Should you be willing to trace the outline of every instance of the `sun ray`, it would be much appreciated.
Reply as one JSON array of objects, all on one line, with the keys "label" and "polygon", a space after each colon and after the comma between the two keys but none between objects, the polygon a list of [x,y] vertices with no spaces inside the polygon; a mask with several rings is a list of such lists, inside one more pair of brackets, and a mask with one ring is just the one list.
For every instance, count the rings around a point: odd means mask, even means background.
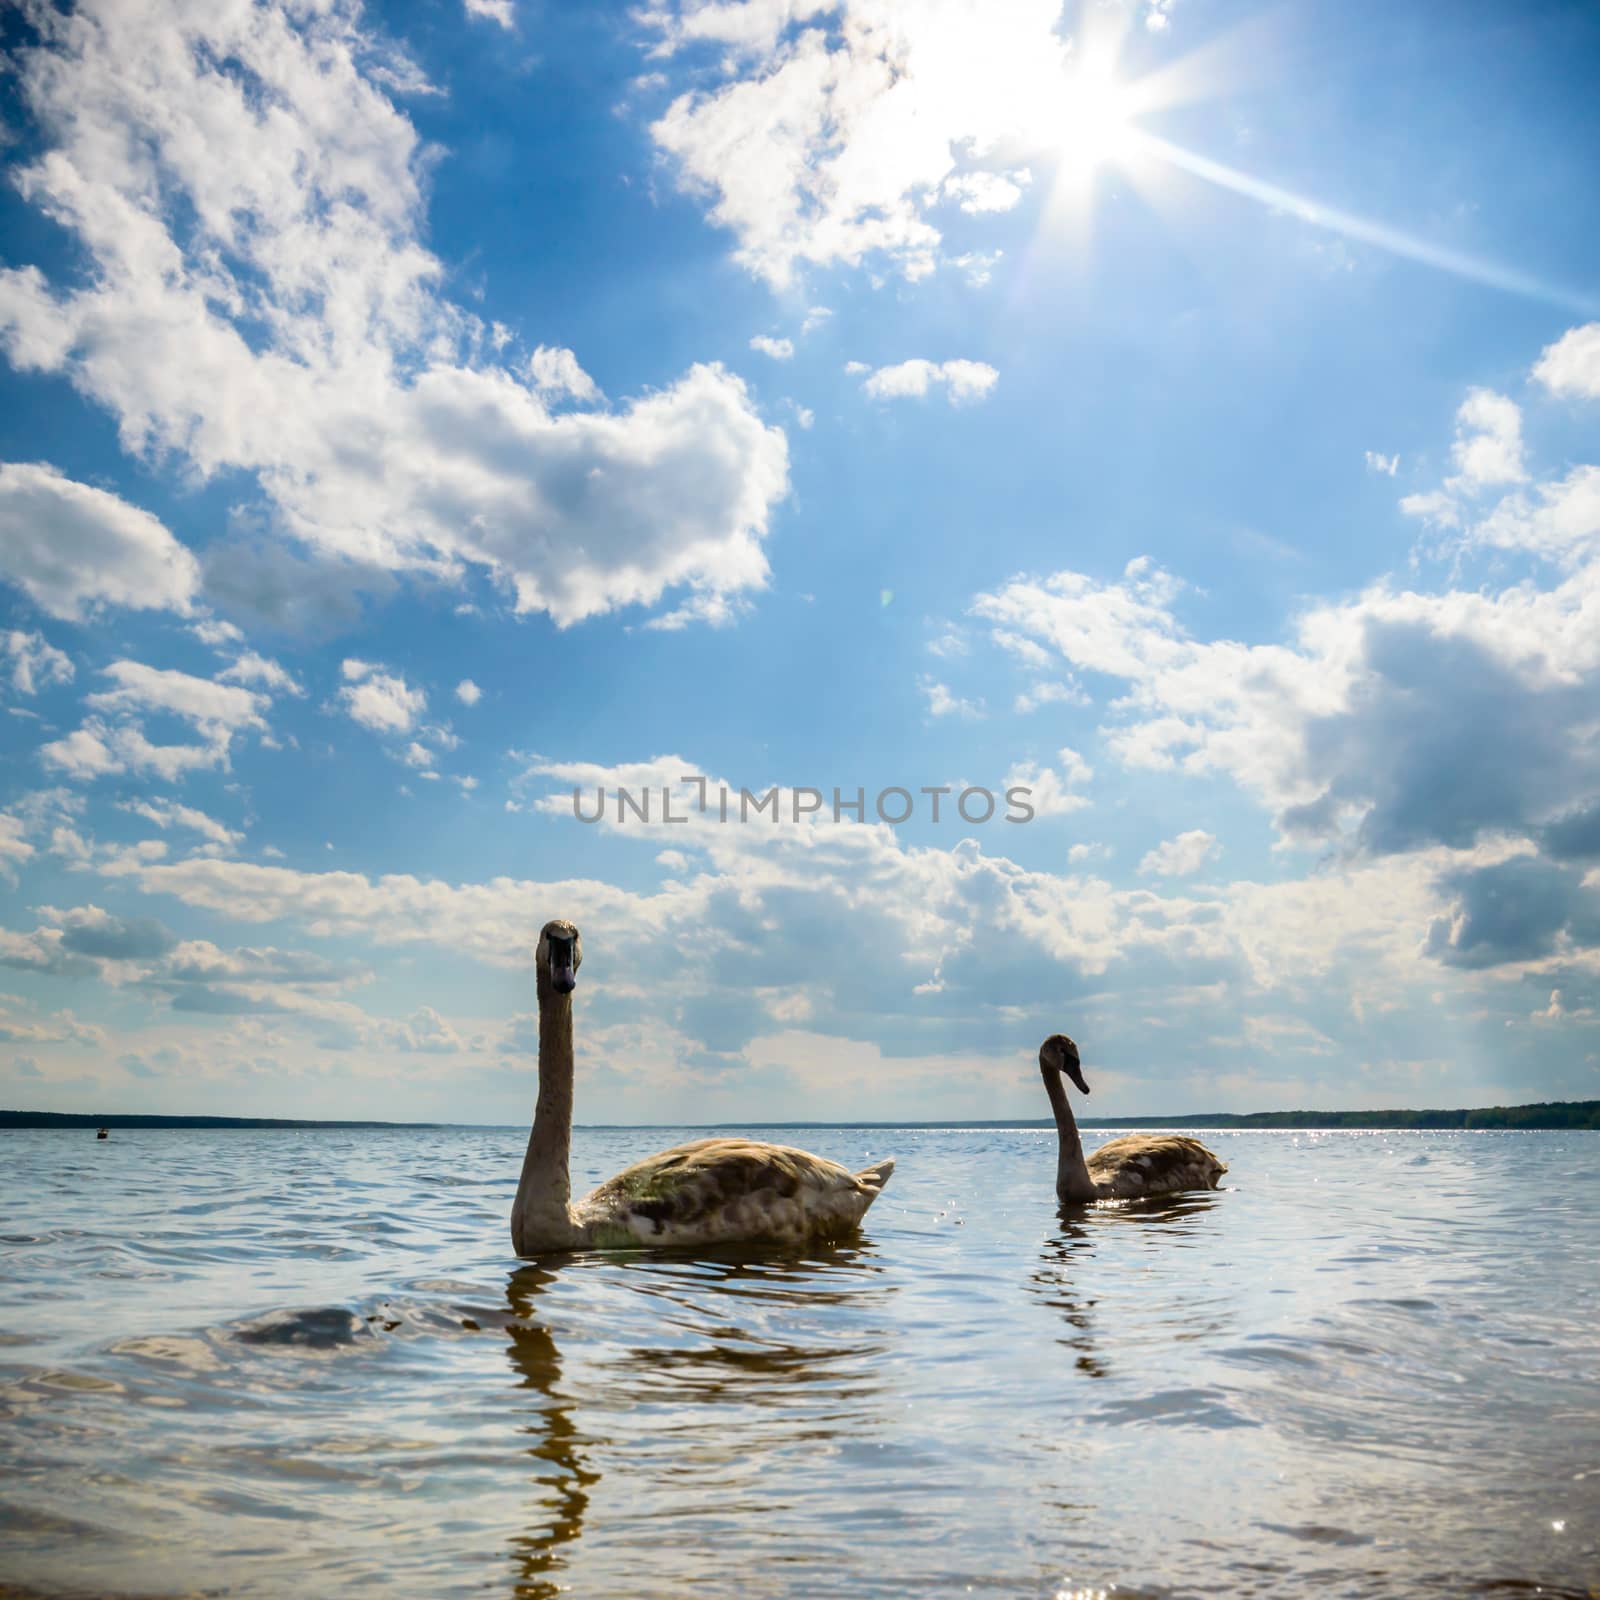
[{"label": "sun ray", "polygon": [[1129,125],[1126,141],[1140,153],[1213,184],[1287,213],[1312,226],[1326,230],[1484,286],[1535,299],[1586,315],[1595,315],[1600,300],[1543,281],[1518,269],[1420,239],[1399,229],[1324,204],[1206,157]]}]

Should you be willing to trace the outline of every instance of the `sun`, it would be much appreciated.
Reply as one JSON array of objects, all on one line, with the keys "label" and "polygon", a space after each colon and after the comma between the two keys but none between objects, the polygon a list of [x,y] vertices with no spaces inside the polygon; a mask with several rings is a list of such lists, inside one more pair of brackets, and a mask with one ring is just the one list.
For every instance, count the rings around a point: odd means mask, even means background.
[{"label": "sun", "polygon": [[1064,81],[1060,104],[1052,110],[1049,142],[1064,170],[1086,174],[1129,155],[1134,142],[1134,97],[1109,66],[1086,63]]}]

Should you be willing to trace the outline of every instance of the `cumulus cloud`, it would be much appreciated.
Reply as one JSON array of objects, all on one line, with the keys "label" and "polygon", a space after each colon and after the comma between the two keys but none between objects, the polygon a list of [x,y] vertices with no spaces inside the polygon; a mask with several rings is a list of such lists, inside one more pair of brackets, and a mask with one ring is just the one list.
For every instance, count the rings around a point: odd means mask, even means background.
[{"label": "cumulus cloud", "polygon": [[73,663],[65,653],[53,647],[39,633],[17,630],[0,631],[0,653],[10,660],[12,686],[20,694],[31,697],[50,685],[72,682],[75,674]]},{"label": "cumulus cloud", "polygon": [[999,376],[995,368],[985,363],[961,359],[939,363],[920,358],[913,358],[897,364],[868,371],[861,386],[868,395],[880,399],[926,396],[933,388],[943,387],[952,406],[974,403],[988,397]]},{"label": "cumulus cloud", "polygon": [[[1108,749],[1131,769],[1228,774],[1271,808],[1285,841],[1323,842],[1387,857],[1441,847],[1466,851],[1505,838],[1574,851],[1585,839],[1590,812],[1600,801],[1600,468],[1581,463],[1542,481],[1529,475],[1517,407],[1487,389],[1476,389],[1458,411],[1450,500],[1463,514],[1448,555],[1456,562],[1485,547],[1518,550],[1542,563],[1532,575],[1506,585],[1421,590],[1382,580],[1353,598],[1311,604],[1292,620],[1282,643],[1196,639],[1178,618],[1182,584],[1144,561],[1109,583],[1074,572],[1019,579],[974,599],[973,612],[996,628],[1035,642],[1072,667],[1113,680],[1117,691],[1101,731]],[[1468,934],[1433,946],[1438,951],[1503,946]],[[1510,486],[1498,500],[1483,495],[1497,484]]]},{"label": "cumulus cloud", "polygon": [[[81,1023],[69,1009],[57,1012],[45,1018],[33,1018],[19,1013],[13,1008],[0,1004],[0,1042],[37,1045],[50,1043],[102,1047],[107,1043],[107,1032],[99,1025]],[[36,1070],[28,1076],[38,1075]]]},{"label": "cumulus cloud", "polygon": [[36,848],[25,838],[25,824],[21,818],[6,812],[0,812],[0,876],[13,876],[16,866],[32,858]]},{"label": "cumulus cloud", "polygon": [[482,689],[472,679],[463,679],[458,683],[454,692],[458,701],[470,707],[477,704],[482,696]]},{"label": "cumulus cloud", "polygon": [[1065,746],[1058,753],[1057,766],[1026,763],[1013,767],[1006,776],[1004,787],[1008,792],[1017,785],[1029,789],[1028,803],[1038,817],[1062,816],[1089,806],[1092,801],[1078,790],[1093,778],[1093,770],[1077,751]]},{"label": "cumulus cloud", "polygon": [[220,619],[209,618],[191,625],[189,630],[200,642],[217,649],[242,642],[244,636],[241,630],[233,624]]},{"label": "cumulus cloud", "polygon": [[[197,560],[155,517],[104,490],[69,479],[46,463],[0,463],[0,576],[17,584],[47,615],[79,621],[102,605],[187,612],[200,584]],[[0,273],[0,335],[5,331],[5,286],[12,273]]]},{"label": "cumulus cloud", "polygon": [[1600,949],[1600,887],[1586,883],[1583,873],[1529,856],[1519,856],[1486,866],[1458,869],[1445,875],[1443,885],[1453,903],[1429,928],[1427,951],[1450,965],[1477,968],[1541,961],[1555,954]]},{"label": "cumulus cloud", "polygon": [[1202,829],[1186,831],[1152,849],[1140,861],[1138,870],[1141,874],[1168,877],[1194,875],[1210,862],[1220,858],[1221,848],[1214,836]]},{"label": "cumulus cloud", "polygon": [[1005,211],[1014,207],[1022,197],[1022,186],[1031,181],[1031,174],[1026,168],[1009,174],[981,171],[953,175],[945,180],[942,193],[959,204],[962,210],[970,214]]},{"label": "cumulus cloud", "polygon": [[123,918],[93,904],[64,911],[45,908],[42,914],[60,931],[60,948],[75,955],[111,961],[138,961],[159,958],[174,948],[179,941],[169,929],[153,918]]},{"label": "cumulus cloud", "polygon": [[1594,322],[1570,330],[1543,351],[1533,369],[1532,377],[1552,393],[1590,399],[1600,398],[1600,322]]},{"label": "cumulus cloud", "polygon": [[[1397,862],[1344,864],[1307,880],[1118,890],[1086,868],[1087,852],[1064,874],[1021,867],[1004,849],[1023,830],[995,822],[996,838],[969,838],[952,850],[920,846],[885,825],[823,819],[738,827],[693,815],[688,759],[665,756],[617,767],[534,760],[525,773],[532,809],[571,829],[571,786],[674,790],[674,813],[690,823],[601,823],[616,848],[674,854],[679,866],[653,890],[635,892],[592,879],[444,882],[403,874],[318,873],[205,858],[131,866],[117,881],[241,923],[293,922],[315,938],[356,937],[378,947],[437,947],[513,971],[524,970],[540,923],[557,909],[604,939],[584,973],[595,1032],[627,1026],[673,1042],[665,1077],[696,1082],[697,1103],[729,1075],[746,1083],[754,1063],[771,1059],[777,1035],[826,1014],[828,1027],[813,1040],[787,1039],[801,1087],[826,1080],[828,1049],[915,1061],[924,1039],[947,1060],[967,1050],[981,1052],[987,1091],[1021,1079],[1039,1038],[1061,1026],[1064,1007],[1100,1040],[1099,1050],[1158,1059],[1161,1026],[1180,1005],[1188,1022],[1185,1074],[1201,1059],[1272,1053],[1272,1039],[1239,1040],[1239,1016],[1271,1016],[1333,1041],[1345,1063],[1370,1059],[1374,1041],[1361,1006],[1391,1015],[1415,1002],[1420,1029],[1441,985],[1476,986],[1496,971],[1446,961],[1424,948],[1432,923],[1451,914],[1449,873],[1492,864],[1492,857],[1435,850]],[[1049,764],[1065,795],[1086,775],[1075,752],[1063,751]],[[408,1019],[418,1049],[438,1031],[421,1015]],[[866,1087],[841,1084],[848,1105],[865,1105]],[[380,1025],[392,1048],[407,1049],[394,1024]],[[688,925],[703,931],[688,947],[672,933]]]},{"label": "cumulus cloud", "polygon": [[141,799],[118,801],[119,808],[131,814],[142,817],[164,831],[173,828],[183,828],[198,834],[210,844],[229,850],[242,841],[243,834],[227,827],[197,808],[165,800]]},{"label": "cumulus cloud", "polygon": [[264,726],[265,699],[252,691],[217,680],[210,680],[172,669],[160,669],[129,660],[116,660],[103,670],[118,686],[89,695],[84,702],[91,709],[108,712],[167,712],[191,723],[202,733],[215,736],[231,734],[245,728]]},{"label": "cumulus cloud", "polygon": [[1482,387],[1471,390],[1458,411],[1457,436],[1451,451],[1462,481],[1472,487],[1522,481],[1525,477],[1520,408],[1508,398]]},{"label": "cumulus cloud", "polygon": [[370,664],[356,659],[348,659],[342,663],[343,674],[348,681],[339,691],[339,698],[349,716],[358,723],[378,733],[409,734],[427,708],[425,692],[407,684],[402,676],[377,669]]},{"label": "cumulus cloud", "polygon": [[852,0],[837,8],[808,1],[685,0],[651,6],[645,18],[657,31],[663,58],[712,43],[720,48],[724,82],[680,94],[650,129],[657,145],[674,159],[685,189],[708,200],[710,219],[734,235],[736,260],[777,287],[787,286],[802,267],[882,256],[913,280],[935,270],[942,236],[928,214],[954,178],[952,193],[999,203],[1004,197],[992,172],[972,172],[963,187],[959,168],[1003,144],[1030,151],[1059,143],[1067,42],[1056,30],[1060,7],[1054,0],[1020,0],[999,8],[978,9],[952,0],[912,0],[894,7]]},{"label": "cumulus cloud", "polygon": [[777,338],[765,335],[756,335],[749,340],[749,347],[753,350],[767,355],[775,360],[784,361],[791,359],[794,353],[793,342],[786,338]]},{"label": "cumulus cloud", "polygon": [[1399,454],[1386,455],[1368,450],[1365,454],[1366,466],[1372,471],[1391,477],[1396,475],[1399,463]]},{"label": "cumulus cloud", "polygon": [[514,29],[515,23],[512,0],[464,0],[465,13],[469,18],[492,21],[508,31]]},{"label": "cumulus cloud", "polygon": [[[442,265],[421,243],[420,140],[389,94],[424,87],[416,72],[365,32],[354,0],[306,9],[279,4],[232,8],[169,0],[142,12],[102,0],[42,20],[40,42],[16,53],[16,82],[43,135],[44,152],[17,174],[21,192],[77,238],[89,261],[81,282],[55,284],[32,265],[0,271],[0,342],[18,368],[62,373],[115,418],[126,451],[178,460],[201,481],[229,471],[254,475],[269,524],[341,570],[419,570],[453,580],[467,563],[486,569],[519,611],[546,611],[562,626],[684,586],[726,595],[763,585],[769,512],[788,489],[786,437],[759,417],[741,380],[716,365],[698,365],[656,390],[611,408],[555,412],[555,398],[601,398],[568,351],[543,352],[520,374],[494,359],[488,329],[441,296]],[[38,467],[6,469],[11,526],[28,530],[44,515],[91,559],[55,567],[30,531],[12,573],[49,610],[75,617],[96,600],[185,608],[195,588],[194,563],[157,524],[112,498]]]},{"label": "cumulus cloud", "polygon": [[453,1026],[432,1006],[419,1007],[407,1020],[390,1024],[385,1031],[388,1039],[395,1047],[405,1051],[439,1054],[456,1054],[466,1049],[467,1045]]},{"label": "cumulus cloud", "polygon": [[1051,704],[1064,704],[1089,705],[1088,696],[1077,685],[1056,681],[1045,681],[1034,684],[1017,695],[1013,705],[1017,714],[1027,714],[1043,706]]},{"label": "cumulus cloud", "polygon": [[928,711],[931,716],[940,717],[954,715],[962,718],[973,719],[981,717],[984,710],[983,701],[969,701],[952,694],[946,685],[929,677],[923,677],[918,684],[927,699]]},{"label": "cumulus cloud", "polygon": [[[148,772],[172,782],[193,771],[227,766],[233,738],[246,729],[266,729],[267,697],[242,687],[128,660],[117,660],[103,671],[117,686],[88,695],[84,704],[93,714],[76,731],[41,746],[40,759],[73,780],[85,781],[120,772]],[[145,735],[143,717],[152,714],[173,717],[190,724],[205,741],[201,744],[156,744]]]},{"label": "cumulus cloud", "polygon": [[242,684],[258,684],[270,692],[284,692],[297,696],[304,694],[303,688],[290,672],[274,659],[264,657],[251,650],[240,655],[218,675],[218,681]]},{"label": "cumulus cloud", "polygon": [[580,366],[575,354],[570,349],[540,345],[529,358],[528,369],[535,389],[548,401],[557,401],[566,398],[582,403],[601,403],[605,397],[597,384]]}]

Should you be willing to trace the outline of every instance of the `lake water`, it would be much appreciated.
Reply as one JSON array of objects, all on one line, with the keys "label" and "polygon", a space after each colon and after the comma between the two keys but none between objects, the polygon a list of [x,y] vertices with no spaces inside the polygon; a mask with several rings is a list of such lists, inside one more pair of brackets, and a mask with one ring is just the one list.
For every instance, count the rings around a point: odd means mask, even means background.
[{"label": "lake water", "polygon": [[[857,1165],[891,1152],[901,1164],[856,1245],[796,1260],[578,1257],[531,1265],[511,1257],[506,1222],[525,1138],[520,1131],[140,1131],[0,1133],[0,1578],[43,1593],[262,1596],[1183,1596],[1593,1596],[1600,1592],[1600,1134],[1206,1132],[1231,1169],[1226,1190],[1160,1204],[1057,1215],[1052,1133],[841,1129],[772,1136]],[[575,1188],[693,1133],[689,1129],[578,1132]]]}]

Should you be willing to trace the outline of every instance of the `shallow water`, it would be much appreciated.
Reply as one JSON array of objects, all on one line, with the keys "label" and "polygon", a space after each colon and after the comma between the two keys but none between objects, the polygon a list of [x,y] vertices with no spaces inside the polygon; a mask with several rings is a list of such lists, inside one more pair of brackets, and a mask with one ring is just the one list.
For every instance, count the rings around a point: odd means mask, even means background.
[{"label": "shallow water", "polygon": [[[352,1132],[28,1131],[0,1136],[0,1577],[47,1592],[253,1596],[946,1596],[1448,1596],[1600,1593],[1600,1137],[1590,1133],[1207,1133],[1234,1187],[1173,1202],[1056,1215],[1052,1136],[1035,1131],[809,1130],[797,1142],[855,1165],[894,1152],[901,1164],[857,1244],[796,1260],[578,1257],[534,1265],[510,1257],[506,1223],[524,1136],[512,1131]],[[598,1179],[688,1130],[579,1132],[574,1186]]]}]

